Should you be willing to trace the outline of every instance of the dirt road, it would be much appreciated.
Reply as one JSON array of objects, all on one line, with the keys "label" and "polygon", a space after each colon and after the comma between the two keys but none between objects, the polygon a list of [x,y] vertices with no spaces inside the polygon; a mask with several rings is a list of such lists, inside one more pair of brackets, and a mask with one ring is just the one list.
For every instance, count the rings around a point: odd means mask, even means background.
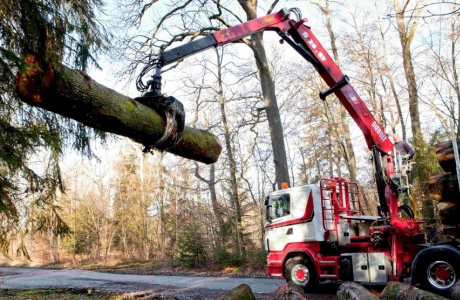
[{"label": "dirt road", "polygon": [[[165,294],[186,294],[192,296],[203,296],[206,298],[211,298],[216,297],[225,291],[230,290],[243,283],[248,284],[259,299],[266,298],[260,296],[274,293],[277,287],[285,283],[285,280],[266,278],[244,278],[210,277],[169,276],[147,275],[133,275],[102,273],[89,271],[75,270],[64,270],[29,268],[0,267],[0,281],[4,281],[0,286],[0,296],[2,289],[24,289],[47,288],[76,288],[131,292],[135,291],[156,290],[160,293]],[[334,294],[320,294],[308,299],[335,299]]]}]

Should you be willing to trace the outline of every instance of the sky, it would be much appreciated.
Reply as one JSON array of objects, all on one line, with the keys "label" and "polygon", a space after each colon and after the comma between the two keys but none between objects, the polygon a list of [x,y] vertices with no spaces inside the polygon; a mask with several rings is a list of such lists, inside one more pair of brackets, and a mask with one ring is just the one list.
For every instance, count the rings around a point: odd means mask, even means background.
[{"label": "sky", "polygon": [[[101,84],[128,96],[135,97],[141,94],[135,90],[134,81],[128,83],[119,80],[114,74],[113,63],[107,57],[101,56],[99,62],[102,67],[102,71],[94,68],[89,70],[88,74],[95,80]],[[329,41],[324,38],[325,27],[322,18],[319,17],[317,8],[307,1],[280,1],[275,10],[276,11],[284,6],[289,7],[299,7],[302,11],[303,17],[308,19],[308,24],[326,48],[328,48]],[[105,147],[96,143],[94,147],[96,154],[102,158],[101,163],[108,166],[110,163],[126,145],[127,142],[120,139]],[[367,157],[364,140],[362,133],[349,116],[349,121],[355,150],[361,158]],[[178,73],[169,72],[163,76],[163,92],[174,95],[176,91],[175,84],[175,79]],[[358,3],[361,7],[372,10],[374,6],[373,1],[350,0],[345,3],[351,8],[354,7],[354,3]],[[274,33],[266,33],[264,37],[266,45],[277,44],[279,37]],[[65,162],[73,162],[83,159],[77,154],[73,153],[66,156]],[[114,9],[114,0],[107,2],[108,6],[107,11],[109,12],[106,17],[110,18],[110,11]],[[294,53],[287,44],[279,47],[286,53]],[[239,45],[233,47],[239,51],[249,51],[243,46]],[[368,163],[364,159],[359,160],[362,168]],[[336,25],[341,21],[334,19],[335,26],[341,26],[342,24]],[[409,123],[409,116],[406,112],[406,123]],[[190,122],[190,115],[186,119],[186,125]],[[184,102],[186,108],[190,103]],[[267,51],[270,52],[271,48],[267,46]],[[161,9],[155,13],[161,14]],[[297,53],[291,55],[296,58]],[[198,54],[201,55],[207,55],[210,53]],[[342,70],[346,74],[348,70]],[[179,69],[178,72],[183,72]],[[237,7],[235,9],[242,9]]]}]

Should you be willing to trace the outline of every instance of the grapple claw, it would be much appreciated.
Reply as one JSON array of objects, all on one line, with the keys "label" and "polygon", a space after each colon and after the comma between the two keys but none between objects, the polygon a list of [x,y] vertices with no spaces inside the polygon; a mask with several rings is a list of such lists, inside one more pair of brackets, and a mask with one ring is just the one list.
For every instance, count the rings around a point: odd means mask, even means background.
[{"label": "grapple claw", "polygon": [[142,104],[147,106],[152,109],[165,118],[166,124],[164,134],[152,145],[147,145],[146,147],[150,146],[160,150],[166,150],[174,146],[179,142],[183,135],[185,126],[185,113],[183,105],[179,100],[171,96],[167,97],[160,95],[152,95],[148,92],[141,97],[138,97],[134,99]]}]

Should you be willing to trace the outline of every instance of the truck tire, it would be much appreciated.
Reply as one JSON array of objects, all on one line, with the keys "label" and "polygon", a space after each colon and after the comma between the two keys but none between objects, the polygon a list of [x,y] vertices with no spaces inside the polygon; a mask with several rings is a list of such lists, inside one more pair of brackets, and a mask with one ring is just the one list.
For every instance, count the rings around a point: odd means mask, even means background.
[{"label": "truck tire", "polygon": [[285,277],[288,284],[293,284],[302,288],[306,292],[311,292],[317,285],[317,279],[315,267],[311,261],[307,259],[299,257],[295,257],[288,260],[285,265]]},{"label": "truck tire", "polygon": [[460,272],[460,262],[458,258],[448,253],[437,253],[434,255],[425,255],[418,264],[417,268],[417,272],[419,275],[419,282],[422,288],[429,291],[442,295],[448,295],[455,282],[459,280]]}]

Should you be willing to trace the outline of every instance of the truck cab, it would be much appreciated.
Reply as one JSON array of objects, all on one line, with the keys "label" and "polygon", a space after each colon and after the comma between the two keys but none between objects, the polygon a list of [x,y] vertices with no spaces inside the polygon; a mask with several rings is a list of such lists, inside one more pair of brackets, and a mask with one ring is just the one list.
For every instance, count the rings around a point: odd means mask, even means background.
[{"label": "truck cab", "polygon": [[331,280],[339,282],[349,280],[360,282],[387,283],[393,270],[387,241],[380,234],[377,229],[381,229],[383,236],[386,227],[382,223],[380,216],[367,216],[362,213],[358,186],[341,178],[333,179],[323,179],[317,184],[312,184],[284,189],[273,192],[265,198],[266,223],[265,228],[265,247],[269,254],[267,258],[268,274],[273,277],[284,278],[308,290],[314,286],[320,281]]}]

